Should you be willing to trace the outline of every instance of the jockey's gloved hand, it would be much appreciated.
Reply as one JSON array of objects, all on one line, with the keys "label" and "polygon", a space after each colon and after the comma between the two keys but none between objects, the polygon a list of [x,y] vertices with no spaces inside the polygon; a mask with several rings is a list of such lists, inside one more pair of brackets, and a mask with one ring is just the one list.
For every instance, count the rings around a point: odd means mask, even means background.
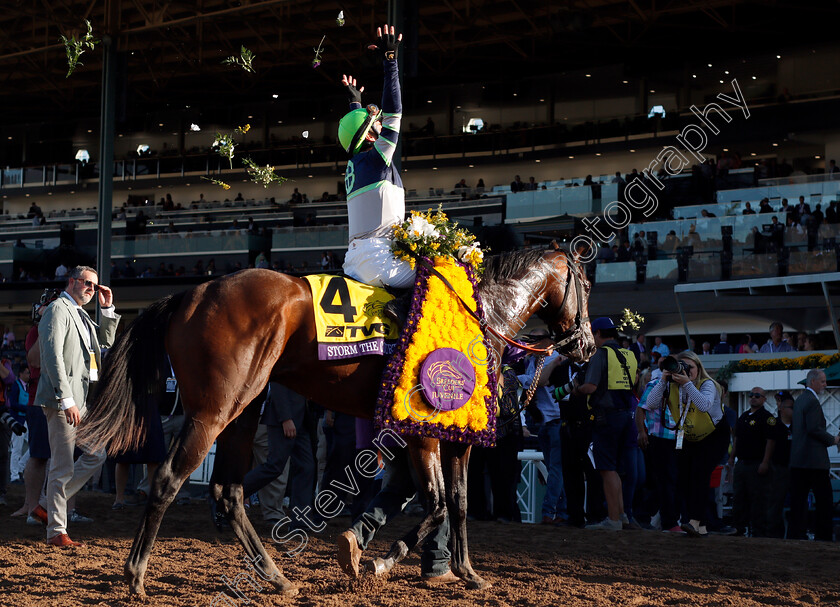
[{"label": "jockey's gloved hand", "polygon": [[365,86],[359,86],[357,89],[357,80],[351,75],[343,75],[341,82],[347,89],[349,97],[350,104],[357,103],[362,106],[361,99],[362,99],[361,95],[364,90]]},{"label": "jockey's gloved hand", "polygon": [[398,48],[402,39],[402,34],[396,35],[394,27],[386,25],[382,28],[377,28],[377,35],[378,37],[376,45],[370,45],[368,48],[382,54],[384,60],[391,61],[396,61]]}]

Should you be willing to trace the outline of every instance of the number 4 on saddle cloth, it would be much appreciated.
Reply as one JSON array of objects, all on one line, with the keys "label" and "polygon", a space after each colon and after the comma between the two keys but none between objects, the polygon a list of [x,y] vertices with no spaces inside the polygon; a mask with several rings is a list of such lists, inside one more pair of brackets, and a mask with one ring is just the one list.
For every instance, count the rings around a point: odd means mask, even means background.
[{"label": "number 4 on saddle cloth", "polygon": [[[378,428],[390,427],[399,433],[488,446],[495,445],[496,393],[495,374],[480,322],[463,307],[468,306],[483,318],[481,302],[471,267],[449,258],[438,258],[433,263],[434,271],[424,264],[418,265],[414,291],[407,319],[397,339],[396,324],[384,316],[384,305],[394,297],[382,289],[369,286],[346,278],[329,275],[305,276],[312,290],[321,360],[331,360],[373,354],[384,354],[389,356],[383,376],[375,417]],[[447,286],[433,271],[446,278]]]}]

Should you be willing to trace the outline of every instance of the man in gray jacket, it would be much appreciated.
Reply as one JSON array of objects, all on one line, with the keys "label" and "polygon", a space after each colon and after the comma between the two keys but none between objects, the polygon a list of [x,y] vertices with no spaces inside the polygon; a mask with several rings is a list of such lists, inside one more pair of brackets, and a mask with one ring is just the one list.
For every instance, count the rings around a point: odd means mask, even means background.
[{"label": "man in gray jacket", "polygon": [[795,400],[793,412],[790,463],[791,472],[790,477],[791,506],[788,539],[805,539],[808,492],[813,491],[816,504],[816,516],[815,539],[825,541],[832,541],[832,489],[829,474],[830,463],[827,448],[840,444],[840,436],[834,436],[826,432],[826,420],[818,396],[827,385],[825,373],[819,369],[811,369],[806,376],[806,390]]},{"label": "man in gray jacket", "polygon": [[[92,453],[84,452],[74,464],[73,456],[76,445],[76,429],[86,411],[86,402],[90,383],[98,380],[101,364],[101,349],[112,345],[120,316],[115,313],[112,290],[99,284],[95,269],[85,266],[78,266],[68,273],[67,289],[49,307],[43,316],[39,326],[39,342],[41,361],[41,375],[33,405],[43,407],[47,421],[51,455],[46,497],[32,512],[32,516],[41,520],[47,527],[47,543],[62,547],[78,546],[83,544],[71,540],[67,534],[67,500],[80,490],[106,459],[105,452]],[[101,324],[97,326],[83,308],[97,294],[102,313]]]}]

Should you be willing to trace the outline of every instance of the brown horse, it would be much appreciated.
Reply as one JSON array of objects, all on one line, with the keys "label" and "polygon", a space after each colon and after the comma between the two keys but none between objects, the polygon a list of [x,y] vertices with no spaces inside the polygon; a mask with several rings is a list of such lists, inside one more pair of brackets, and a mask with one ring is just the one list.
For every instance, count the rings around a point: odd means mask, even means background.
[{"label": "brown horse", "polygon": [[[330,409],[363,418],[372,418],[385,359],[376,355],[334,362],[318,361],[312,294],[305,280],[266,270],[245,270],[152,303],[122,334],[106,358],[97,393],[80,430],[80,439],[93,448],[108,445],[115,452],[135,447],[145,436],[143,422],[170,372],[167,354],[177,377],[186,420],[183,429],[152,481],[149,500],[124,569],[131,592],[144,595],[144,576],[163,514],[188,476],[199,466],[216,439],[218,443],[209,491],[264,580],[269,580],[280,591],[291,595],[298,590],[275,566],[247,517],[243,505],[242,481],[250,465],[251,446],[258,421],[258,407],[247,407],[270,381],[278,382]],[[479,287],[490,328],[511,338],[535,312],[552,330],[559,348],[572,359],[585,360],[595,351],[588,319],[589,282],[568,253],[528,250],[489,258]],[[467,550],[466,519],[466,477],[470,446],[407,436],[411,461],[417,470],[426,500],[427,514],[420,524],[394,546],[386,559],[387,569],[413,549],[448,514],[451,521],[451,570],[475,589],[487,585],[471,567]],[[487,345],[499,358],[503,342],[492,343],[488,332]]]}]

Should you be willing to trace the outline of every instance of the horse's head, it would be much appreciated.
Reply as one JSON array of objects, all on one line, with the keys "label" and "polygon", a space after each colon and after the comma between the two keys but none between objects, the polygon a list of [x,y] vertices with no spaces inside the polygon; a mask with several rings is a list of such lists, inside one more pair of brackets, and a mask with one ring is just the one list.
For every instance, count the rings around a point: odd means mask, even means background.
[{"label": "horse's head", "polygon": [[543,251],[532,249],[500,254],[486,259],[484,274],[480,286],[485,306],[485,313],[491,326],[500,331],[510,334],[522,329],[528,317],[535,314],[547,324],[559,352],[576,361],[587,361],[595,351],[595,344],[588,317],[588,299],[591,286],[582,268],[568,251]]},{"label": "horse's head", "polygon": [[583,267],[566,251],[547,253],[543,258],[547,267],[545,287],[543,295],[546,305],[537,311],[537,316],[546,322],[557,345],[558,351],[575,361],[586,361],[595,353],[596,347],[589,320],[588,301],[591,285],[587,279]]}]

